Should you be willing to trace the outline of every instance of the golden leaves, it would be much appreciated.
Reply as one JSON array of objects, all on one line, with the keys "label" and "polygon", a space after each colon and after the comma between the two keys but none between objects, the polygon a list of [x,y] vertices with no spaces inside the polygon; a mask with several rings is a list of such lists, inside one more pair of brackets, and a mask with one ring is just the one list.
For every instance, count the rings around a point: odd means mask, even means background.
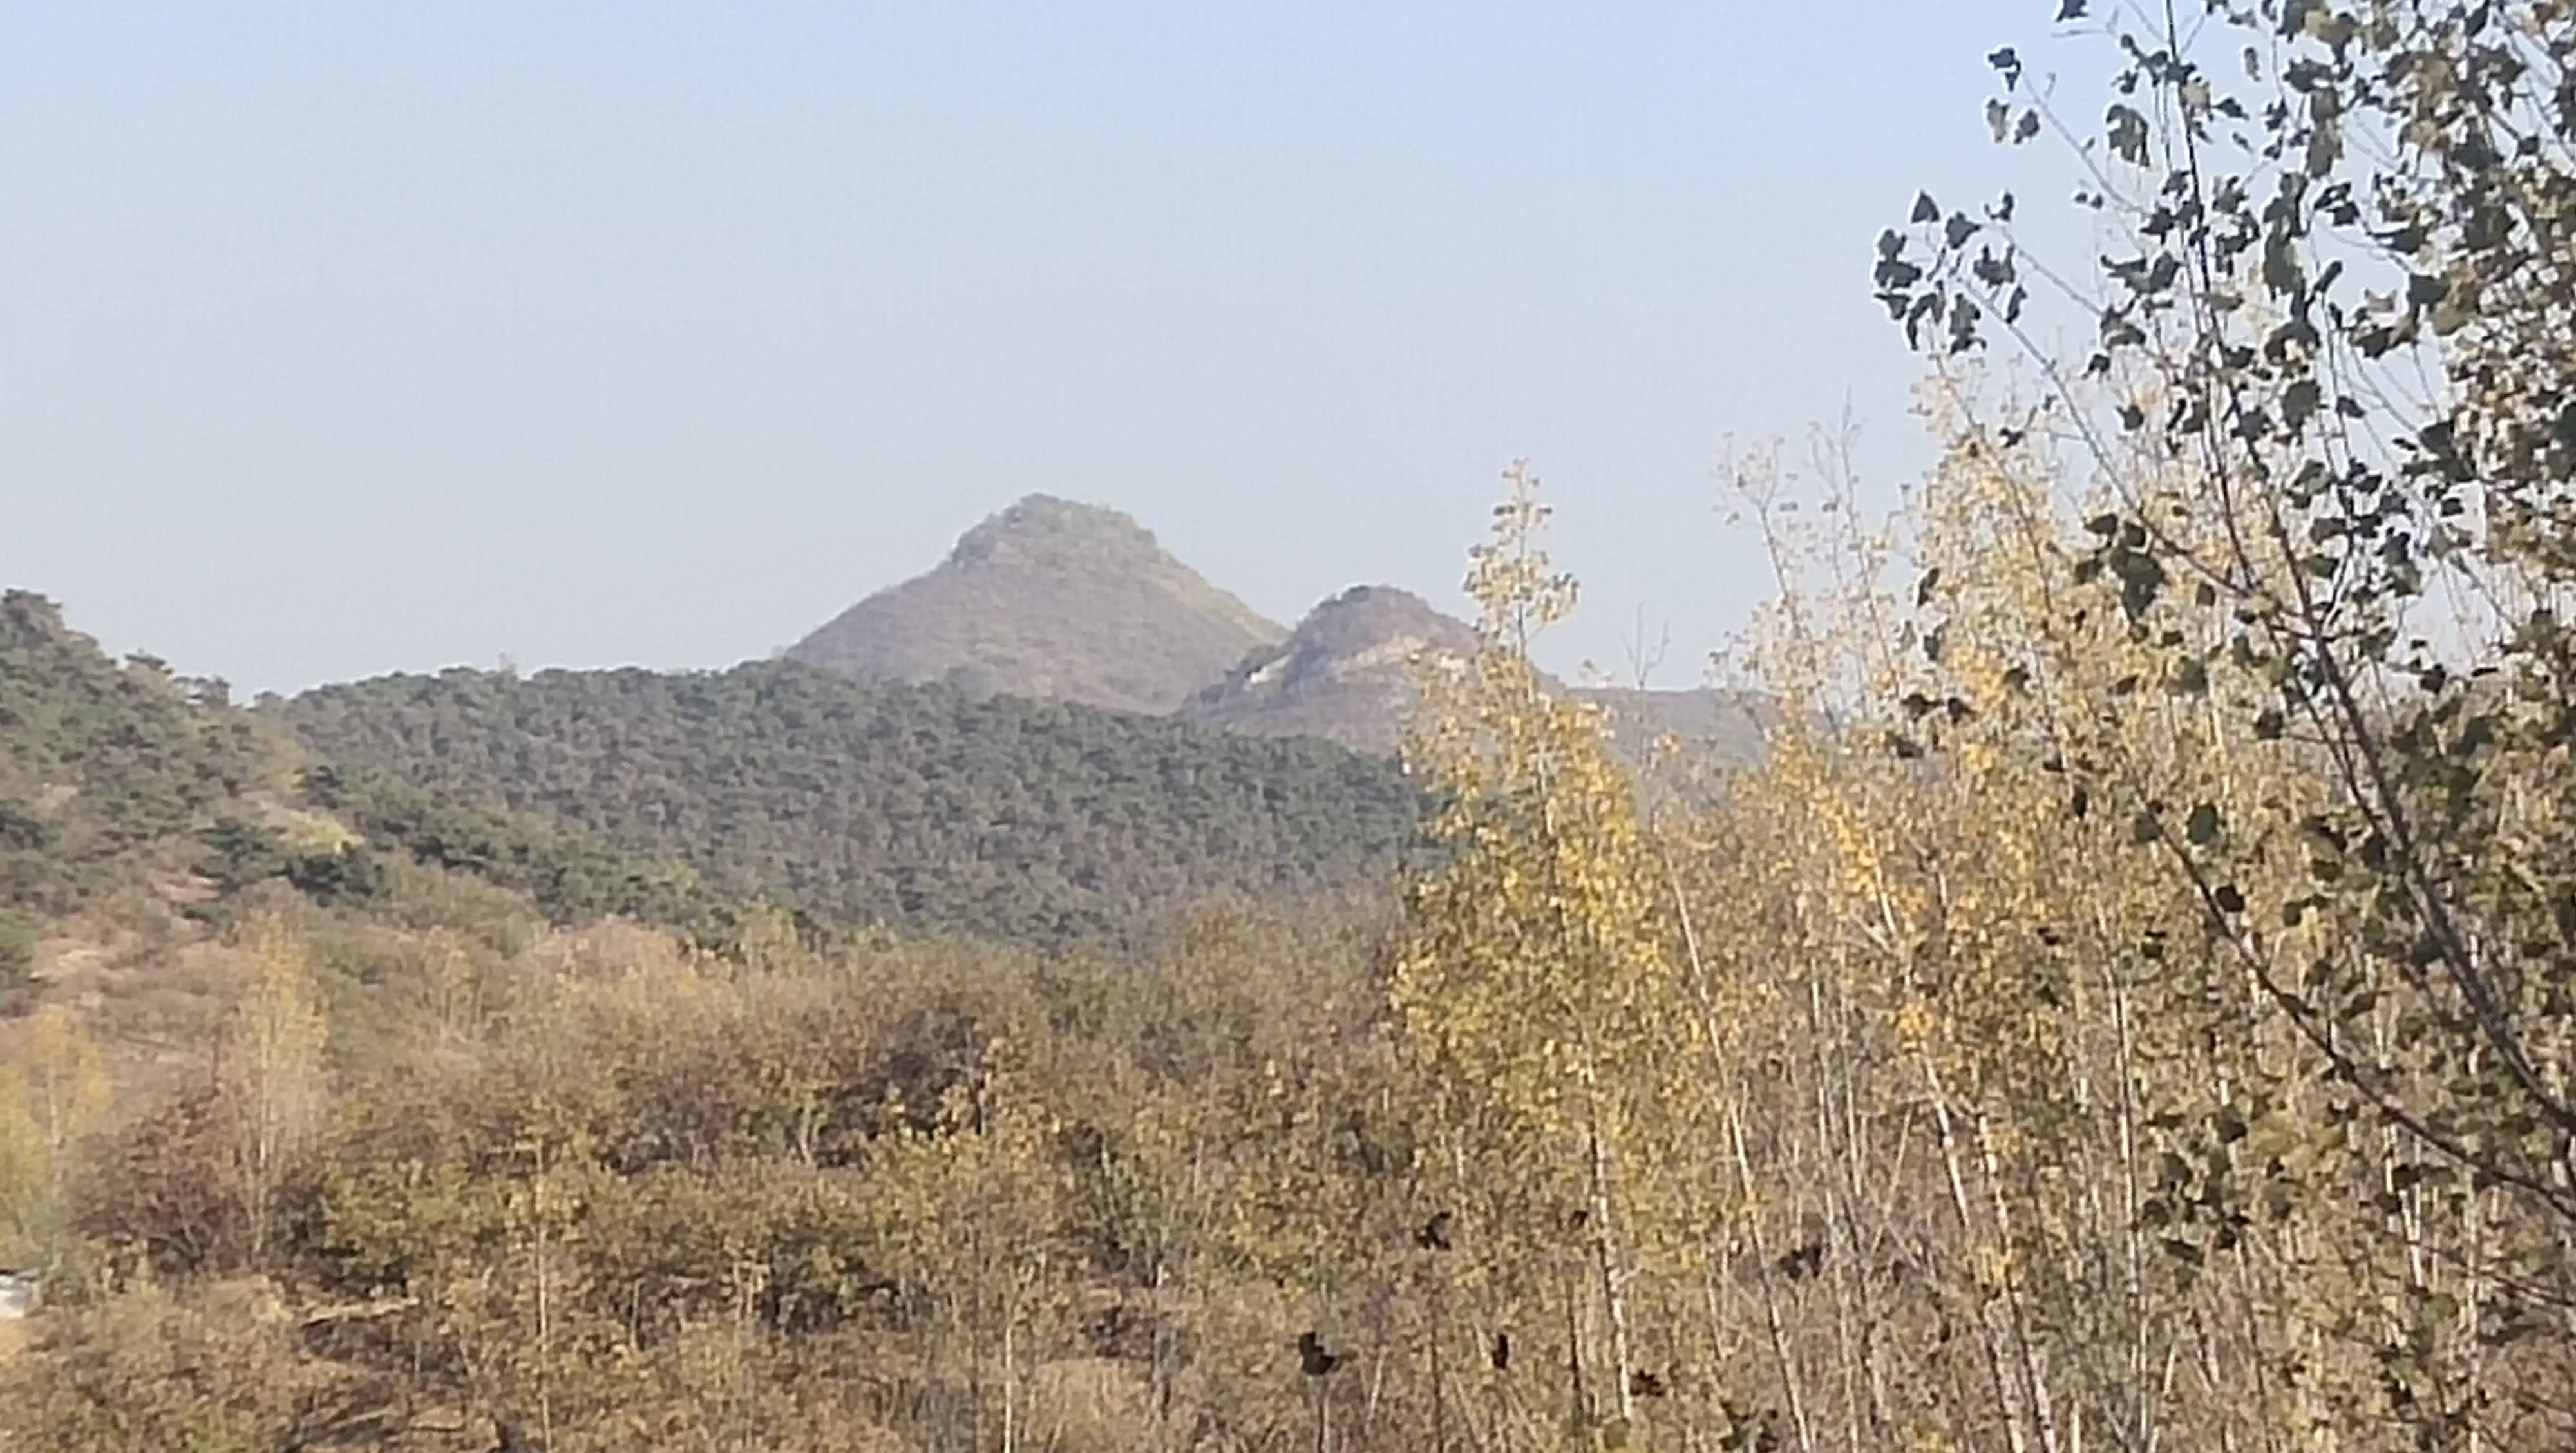
[{"label": "golden leaves", "polygon": [[64,1210],[65,1175],[76,1143],[94,1126],[107,1105],[110,1087],[102,1050],[68,1008],[52,1003],[37,1010],[0,1040],[0,1164],[0,1266],[28,1259],[49,1259]]}]

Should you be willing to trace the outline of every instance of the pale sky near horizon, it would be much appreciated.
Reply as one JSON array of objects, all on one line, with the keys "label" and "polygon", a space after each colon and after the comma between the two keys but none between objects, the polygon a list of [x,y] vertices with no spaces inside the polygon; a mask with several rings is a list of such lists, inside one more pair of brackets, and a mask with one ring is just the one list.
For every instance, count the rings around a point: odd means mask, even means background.
[{"label": "pale sky near horizon", "polygon": [[1585,608],[1553,652],[1616,666],[1640,624],[1673,647],[1660,684],[1685,685],[1767,587],[1758,552],[1721,525],[1707,466],[1723,439],[1792,434],[1850,407],[1864,426],[1861,466],[1882,491],[1926,457],[1906,401],[1918,368],[1867,293],[1872,241],[1922,187],[1982,197],[2006,174],[1980,117],[1996,44],[2043,55],[2053,0],[1811,5],[1229,4],[94,4],[0,6],[0,584],[42,589],[101,642],[257,690],[455,664],[721,666],[783,646],[868,592],[931,566],[974,521],[1035,489],[1126,509],[1185,561],[1283,622],[1349,583],[1393,582],[1449,605],[1506,461],[1531,456],[1558,510],[1557,556],[1585,579]]}]

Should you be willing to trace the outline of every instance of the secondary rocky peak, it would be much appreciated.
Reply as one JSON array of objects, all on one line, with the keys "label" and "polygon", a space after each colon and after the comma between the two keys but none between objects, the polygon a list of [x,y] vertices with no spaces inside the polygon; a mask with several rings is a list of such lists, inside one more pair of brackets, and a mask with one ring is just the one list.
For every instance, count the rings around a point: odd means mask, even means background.
[{"label": "secondary rocky peak", "polygon": [[[1184,718],[1253,734],[1322,736],[1363,751],[1393,751],[1421,695],[1421,663],[1426,659],[1467,657],[1480,646],[1476,629],[1410,592],[1390,586],[1354,586],[1316,605],[1283,642],[1252,651],[1222,680],[1198,692],[1180,709]],[[1746,697],[1708,690],[1676,691],[1572,687],[1545,677],[1549,687],[1603,707],[1615,740],[1627,744],[1631,755],[1656,736],[1666,732],[1713,745],[1726,757],[1742,760],[1757,751],[1757,711]]]},{"label": "secondary rocky peak", "polygon": [[1476,647],[1474,630],[1410,592],[1381,584],[1351,587],[1314,607],[1283,642],[1250,652],[1224,679],[1197,693],[1181,710],[1186,718],[1262,734],[1323,736],[1362,750],[1384,752],[1393,748],[1418,694],[1416,659],[1424,655],[1465,655]]}]

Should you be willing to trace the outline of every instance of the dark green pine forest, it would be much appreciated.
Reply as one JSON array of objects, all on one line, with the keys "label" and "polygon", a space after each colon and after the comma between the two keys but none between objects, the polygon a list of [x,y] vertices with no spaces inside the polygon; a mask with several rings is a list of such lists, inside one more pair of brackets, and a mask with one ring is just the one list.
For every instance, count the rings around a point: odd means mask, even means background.
[{"label": "dark green pine forest", "polygon": [[[553,822],[633,852],[685,861],[726,892],[765,897],[827,920],[968,931],[1037,944],[1134,941],[1172,909],[1217,894],[1326,894],[1385,875],[1415,825],[1416,795],[1393,763],[1313,740],[1257,739],[1066,703],[973,696],[949,687],[861,684],[793,663],[769,661],[718,673],[546,672],[529,677],[461,670],[325,687],[272,709],[319,760],[388,776],[452,802],[484,804]],[[391,825],[398,814],[360,810],[360,821]]]}]

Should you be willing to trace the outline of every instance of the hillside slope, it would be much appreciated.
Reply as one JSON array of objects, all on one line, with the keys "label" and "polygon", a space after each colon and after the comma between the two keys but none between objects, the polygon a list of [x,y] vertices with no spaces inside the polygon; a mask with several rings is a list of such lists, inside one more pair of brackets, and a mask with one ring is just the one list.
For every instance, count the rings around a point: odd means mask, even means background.
[{"label": "hillside slope", "polygon": [[232,704],[221,683],[177,677],[153,657],[112,660],[43,596],[16,590],[0,596],[0,1005],[32,963],[32,940],[69,917],[100,907],[116,918],[165,915],[220,921],[237,898],[278,880],[316,902],[360,907],[383,896],[396,869],[410,861],[488,881],[560,923],[629,916],[718,945],[750,903],[710,892],[694,870],[672,860],[625,852],[568,826],[439,795],[384,775],[320,764],[283,725]]},{"label": "hillside slope", "polygon": [[786,651],[788,659],[860,680],[952,684],[974,695],[1004,693],[1137,712],[1168,712],[1252,649],[1281,638],[1286,632],[1166,553],[1148,531],[1120,512],[1033,494],[966,532],[944,562],[930,572],[869,596]]},{"label": "hillside slope", "polygon": [[0,1269],[18,1264],[52,1234],[29,1194],[28,1100],[10,1074],[38,1054],[74,1055],[82,1086],[98,1071],[98,1107],[117,1119],[173,1094],[205,1093],[245,982],[241,937],[251,924],[291,920],[330,946],[316,988],[334,1010],[337,1051],[361,1061],[429,1004],[501,1006],[482,970],[554,933],[592,931],[611,919],[672,931],[692,947],[739,959],[756,944],[823,943],[831,935],[747,896],[718,893],[688,864],[616,848],[571,826],[440,796],[378,774],[319,765],[282,725],[232,704],[220,682],[180,678],[149,656],[112,660],[41,595],[0,594]]},{"label": "hillside slope", "polygon": [[463,670],[321,688],[280,707],[281,718],[324,758],[382,770],[423,787],[544,815],[631,848],[682,858],[731,891],[775,895],[826,918],[962,929],[1039,943],[1135,939],[1164,914],[1208,893],[1328,891],[1382,876],[1411,834],[1415,794],[1393,765],[1316,741],[1242,739],[1177,722],[938,687],[858,684],[793,662],[768,662],[720,673],[548,672],[526,679]]},{"label": "hillside slope", "polygon": [[14,590],[0,596],[0,912],[51,914],[73,910],[142,864],[165,868],[194,860],[196,832],[217,812],[263,787],[284,786],[293,776],[292,754],[282,740],[230,706],[219,684],[175,677],[156,659],[138,656],[120,664],[66,624],[58,608],[43,596]]}]

